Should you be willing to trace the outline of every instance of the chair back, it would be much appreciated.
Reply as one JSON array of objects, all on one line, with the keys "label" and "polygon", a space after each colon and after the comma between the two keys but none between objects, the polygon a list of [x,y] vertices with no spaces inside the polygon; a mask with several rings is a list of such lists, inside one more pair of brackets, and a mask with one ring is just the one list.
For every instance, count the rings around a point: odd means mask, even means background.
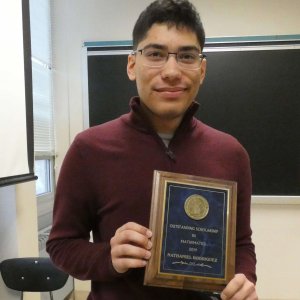
[{"label": "chair back", "polygon": [[50,292],[61,288],[65,285],[69,275],[55,267],[50,258],[30,257],[24,258],[14,258],[5,260],[1,262],[1,274],[4,282],[7,287],[11,289],[19,291],[32,292]]}]

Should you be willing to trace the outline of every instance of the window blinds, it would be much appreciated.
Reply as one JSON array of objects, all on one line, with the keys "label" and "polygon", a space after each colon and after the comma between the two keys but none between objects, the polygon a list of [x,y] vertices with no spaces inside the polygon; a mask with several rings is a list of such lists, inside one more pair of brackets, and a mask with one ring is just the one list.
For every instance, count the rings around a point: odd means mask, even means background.
[{"label": "window blinds", "polygon": [[36,157],[43,156],[50,156],[54,155],[54,125],[53,108],[52,85],[52,62],[51,39],[51,25],[50,0],[30,0],[31,32],[32,58],[33,95],[34,128],[34,149]]}]

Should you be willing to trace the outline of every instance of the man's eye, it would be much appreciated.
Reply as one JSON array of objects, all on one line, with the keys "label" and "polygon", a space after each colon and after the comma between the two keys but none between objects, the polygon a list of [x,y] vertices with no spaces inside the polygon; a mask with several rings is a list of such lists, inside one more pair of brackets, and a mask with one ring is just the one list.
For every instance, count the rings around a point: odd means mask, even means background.
[{"label": "man's eye", "polygon": [[185,52],[183,53],[179,53],[178,55],[178,59],[182,61],[183,62],[195,62],[196,59],[197,61],[197,55],[193,53]]},{"label": "man's eye", "polygon": [[164,53],[160,51],[154,50],[153,51],[149,51],[145,52],[145,56],[148,58],[153,59],[160,59],[165,57]]}]

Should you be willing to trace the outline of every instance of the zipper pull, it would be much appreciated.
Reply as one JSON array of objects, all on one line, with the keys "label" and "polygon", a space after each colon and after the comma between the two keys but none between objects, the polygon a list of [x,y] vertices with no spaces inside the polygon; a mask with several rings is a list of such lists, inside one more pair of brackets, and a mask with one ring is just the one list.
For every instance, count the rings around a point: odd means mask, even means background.
[{"label": "zipper pull", "polygon": [[173,151],[168,148],[166,150],[167,157],[168,156],[171,160],[175,161],[175,154],[172,152]]}]

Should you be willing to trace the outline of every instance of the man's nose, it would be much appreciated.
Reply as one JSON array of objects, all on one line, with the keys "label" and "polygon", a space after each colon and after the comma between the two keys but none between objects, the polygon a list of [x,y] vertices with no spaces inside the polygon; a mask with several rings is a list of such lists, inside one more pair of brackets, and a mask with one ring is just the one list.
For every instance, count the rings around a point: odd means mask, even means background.
[{"label": "man's nose", "polygon": [[164,66],[163,67],[161,74],[163,78],[167,78],[171,80],[177,79],[181,77],[181,71],[180,67],[177,62],[177,59],[176,54],[171,54],[173,53],[169,54],[168,58]]}]

